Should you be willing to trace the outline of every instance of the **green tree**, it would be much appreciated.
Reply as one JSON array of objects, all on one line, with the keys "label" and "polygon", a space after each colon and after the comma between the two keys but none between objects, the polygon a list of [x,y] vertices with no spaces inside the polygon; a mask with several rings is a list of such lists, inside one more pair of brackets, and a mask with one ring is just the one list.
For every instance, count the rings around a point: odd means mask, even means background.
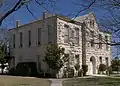
[{"label": "green tree", "polygon": [[86,76],[86,74],[88,70],[88,65],[82,65],[83,72],[83,76]]},{"label": "green tree", "polygon": [[115,71],[119,71],[120,67],[120,60],[118,59],[113,59],[111,63],[112,70]]},{"label": "green tree", "polygon": [[103,73],[103,70],[104,72],[107,68],[108,67],[104,64],[100,64],[99,67],[99,71]]},{"label": "green tree", "polygon": [[61,47],[60,47],[57,45],[56,45],[50,44],[52,45],[48,45],[46,49],[44,62],[50,67],[48,68],[50,68],[56,71],[57,74],[62,67],[63,67],[64,63],[68,61],[68,56],[69,55],[65,54],[64,50],[65,52],[65,49]]}]

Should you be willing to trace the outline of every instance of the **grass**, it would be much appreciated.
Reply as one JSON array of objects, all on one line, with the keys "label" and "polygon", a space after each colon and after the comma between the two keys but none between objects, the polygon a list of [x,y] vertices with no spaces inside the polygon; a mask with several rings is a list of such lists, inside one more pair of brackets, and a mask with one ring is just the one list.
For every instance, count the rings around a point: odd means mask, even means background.
[{"label": "grass", "polygon": [[[61,82],[63,83],[63,86],[120,86],[120,77],[100,77],[96,76],[98,77],[94,77],[86,76],[88,77],[79,78],[63,79],[65,81]],[[18,77],[12,76],[2,76],[1,74],[0,79],[0,86],[49,86],[51,85],[51,81],[50,81],[47,79],[43,79],[31,77],[20,77],[16,76]]]},{"label": "grass", "polygon": [[4,76],[0,75],[0,86],[50,86],[51,82],[50,81],[46,79],[42,79],[31,77],[20,77],[16,76],[18,77],[12,76]]},{"label": "grass", "polygon": [[90,77],[86,78],[79,78],[71,79],[63,81],[63,86],[120,86],[120,78],[118,77]]}]

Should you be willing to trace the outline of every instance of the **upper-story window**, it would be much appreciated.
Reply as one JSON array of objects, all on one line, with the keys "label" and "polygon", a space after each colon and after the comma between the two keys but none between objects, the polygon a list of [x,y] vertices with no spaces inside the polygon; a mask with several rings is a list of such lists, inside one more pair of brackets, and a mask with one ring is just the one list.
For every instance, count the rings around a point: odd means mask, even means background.
[{"label": "upper-story window", "polygon": [[90,26],[93,27],[94,27],[94,20],[90,20]]},{"label": "upper-story window", "polygon": [[41,28],[38,28],[38,45],[42,44],[41,43]]},{"label": "upper-story window", "polygon": [[52,37],[52,26],[50,25],[48,25],[48,44],[52,43],[53,38]]},{"label": "upper-story window", "polygon": [[103,35],[99,34],[99,42],[98,46],[99,44],[99,49],[102,49],[102,36]]},{"label": "upper-story window", "polygon": [[94,31],[90,31],[91,33],[91,37],[90,44],[91,42],[91,47],[94,47]]},{"label": "upper-story window", "polygon": [[64,43],[69,43],[69,26],[65,24],[64,27]]},{"label": "upper-story window", "polygon": [[75,28],[75,42],[78,46],[79,44],[79,28]]},{"label": "upper-story window", "polygon": [[30,48],[31,44],[31,31],[28,31],[28,45]]},{"label": "upper-story window", "polygon": [[70,39],[74,39],[74,32],[73,28],[69,28],[69,37]]},{"label": "upper-story window", "polygon": [[23,34],[24,33],[20,32],[20,47],[23,47]]},{"label": "upper-story window", "polygon": [[109,47],[108,46],[108,36],[106,34],[105,39],[106,45],[106,49],[107,51]]},{"label": "upper-story window", "polygon": [[15,48],[15,34],[13,34],[13,48]]}]

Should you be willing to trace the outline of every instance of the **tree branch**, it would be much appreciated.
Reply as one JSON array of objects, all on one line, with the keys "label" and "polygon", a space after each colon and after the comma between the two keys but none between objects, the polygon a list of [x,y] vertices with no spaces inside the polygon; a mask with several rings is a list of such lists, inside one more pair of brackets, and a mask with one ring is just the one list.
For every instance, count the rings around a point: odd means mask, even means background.
[{"label": "tree branch", "polygon": [[26,7],[26,8],[31,15],[37,20],[37,19],[30,9],[29,8],[27,4]]},{"label": "tree branch", "polygon": [[14,12],[14,11],[18,11],[16,10],[20,9],[21,6],[25,4],[26,3],[21,2],[24,0],[19,0],[12,9],[6,12],[0,19],[0,27],[4,19]]},{"label": "tree branch", "polygon": [[85,6],[86,7],[81,10],[76,14],[74,19],[82,12],[90,8],[96,1],[97,0],[93,0],[89,5]]}]

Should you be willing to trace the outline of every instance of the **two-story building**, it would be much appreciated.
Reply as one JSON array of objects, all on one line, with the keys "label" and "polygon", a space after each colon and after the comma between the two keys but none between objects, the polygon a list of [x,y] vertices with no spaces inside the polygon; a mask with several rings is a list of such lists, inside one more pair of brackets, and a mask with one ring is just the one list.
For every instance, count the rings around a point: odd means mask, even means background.
[{"label": "two-story building", "polygon": [[[34,62],[37,64],[37,68],[39,72],[39,68],[46,72],[48,71],[48,67],[43,61],[45,54],[45,50],[47,45],[50,44],[57,44],[62,47],[65,48],[65,53],[69,54],[69,65],[74,68],[75,63],[79,63],[81,68],[82,63],[83,64],[87,64],[88,66],[88,70],[87,74],[91,75],[92,74],[97,74],[98,72],[98,68],[100,64],[105,64],[109,66],[110,65],[111,57],[111,46],[106,43],[111,43],[111,34],[107,32],[104,32],[100,30],[96,21],[96,19],[93,13],[90,13],[86,15],[78,17],[77,18],[73,20],[63,16],[57,15],[49,15],[45,13],[43,13],[43,18],[39,20],[23,25],[19,25],[19,21],[16,22],[16,27],[10,30],[10,55],[16,57],[12,59],[10,63],[10,68],[16,67],[17,64],[23,62]],[[61,73],[63,72],[62,70],[65,68],[61,68]]]}]

